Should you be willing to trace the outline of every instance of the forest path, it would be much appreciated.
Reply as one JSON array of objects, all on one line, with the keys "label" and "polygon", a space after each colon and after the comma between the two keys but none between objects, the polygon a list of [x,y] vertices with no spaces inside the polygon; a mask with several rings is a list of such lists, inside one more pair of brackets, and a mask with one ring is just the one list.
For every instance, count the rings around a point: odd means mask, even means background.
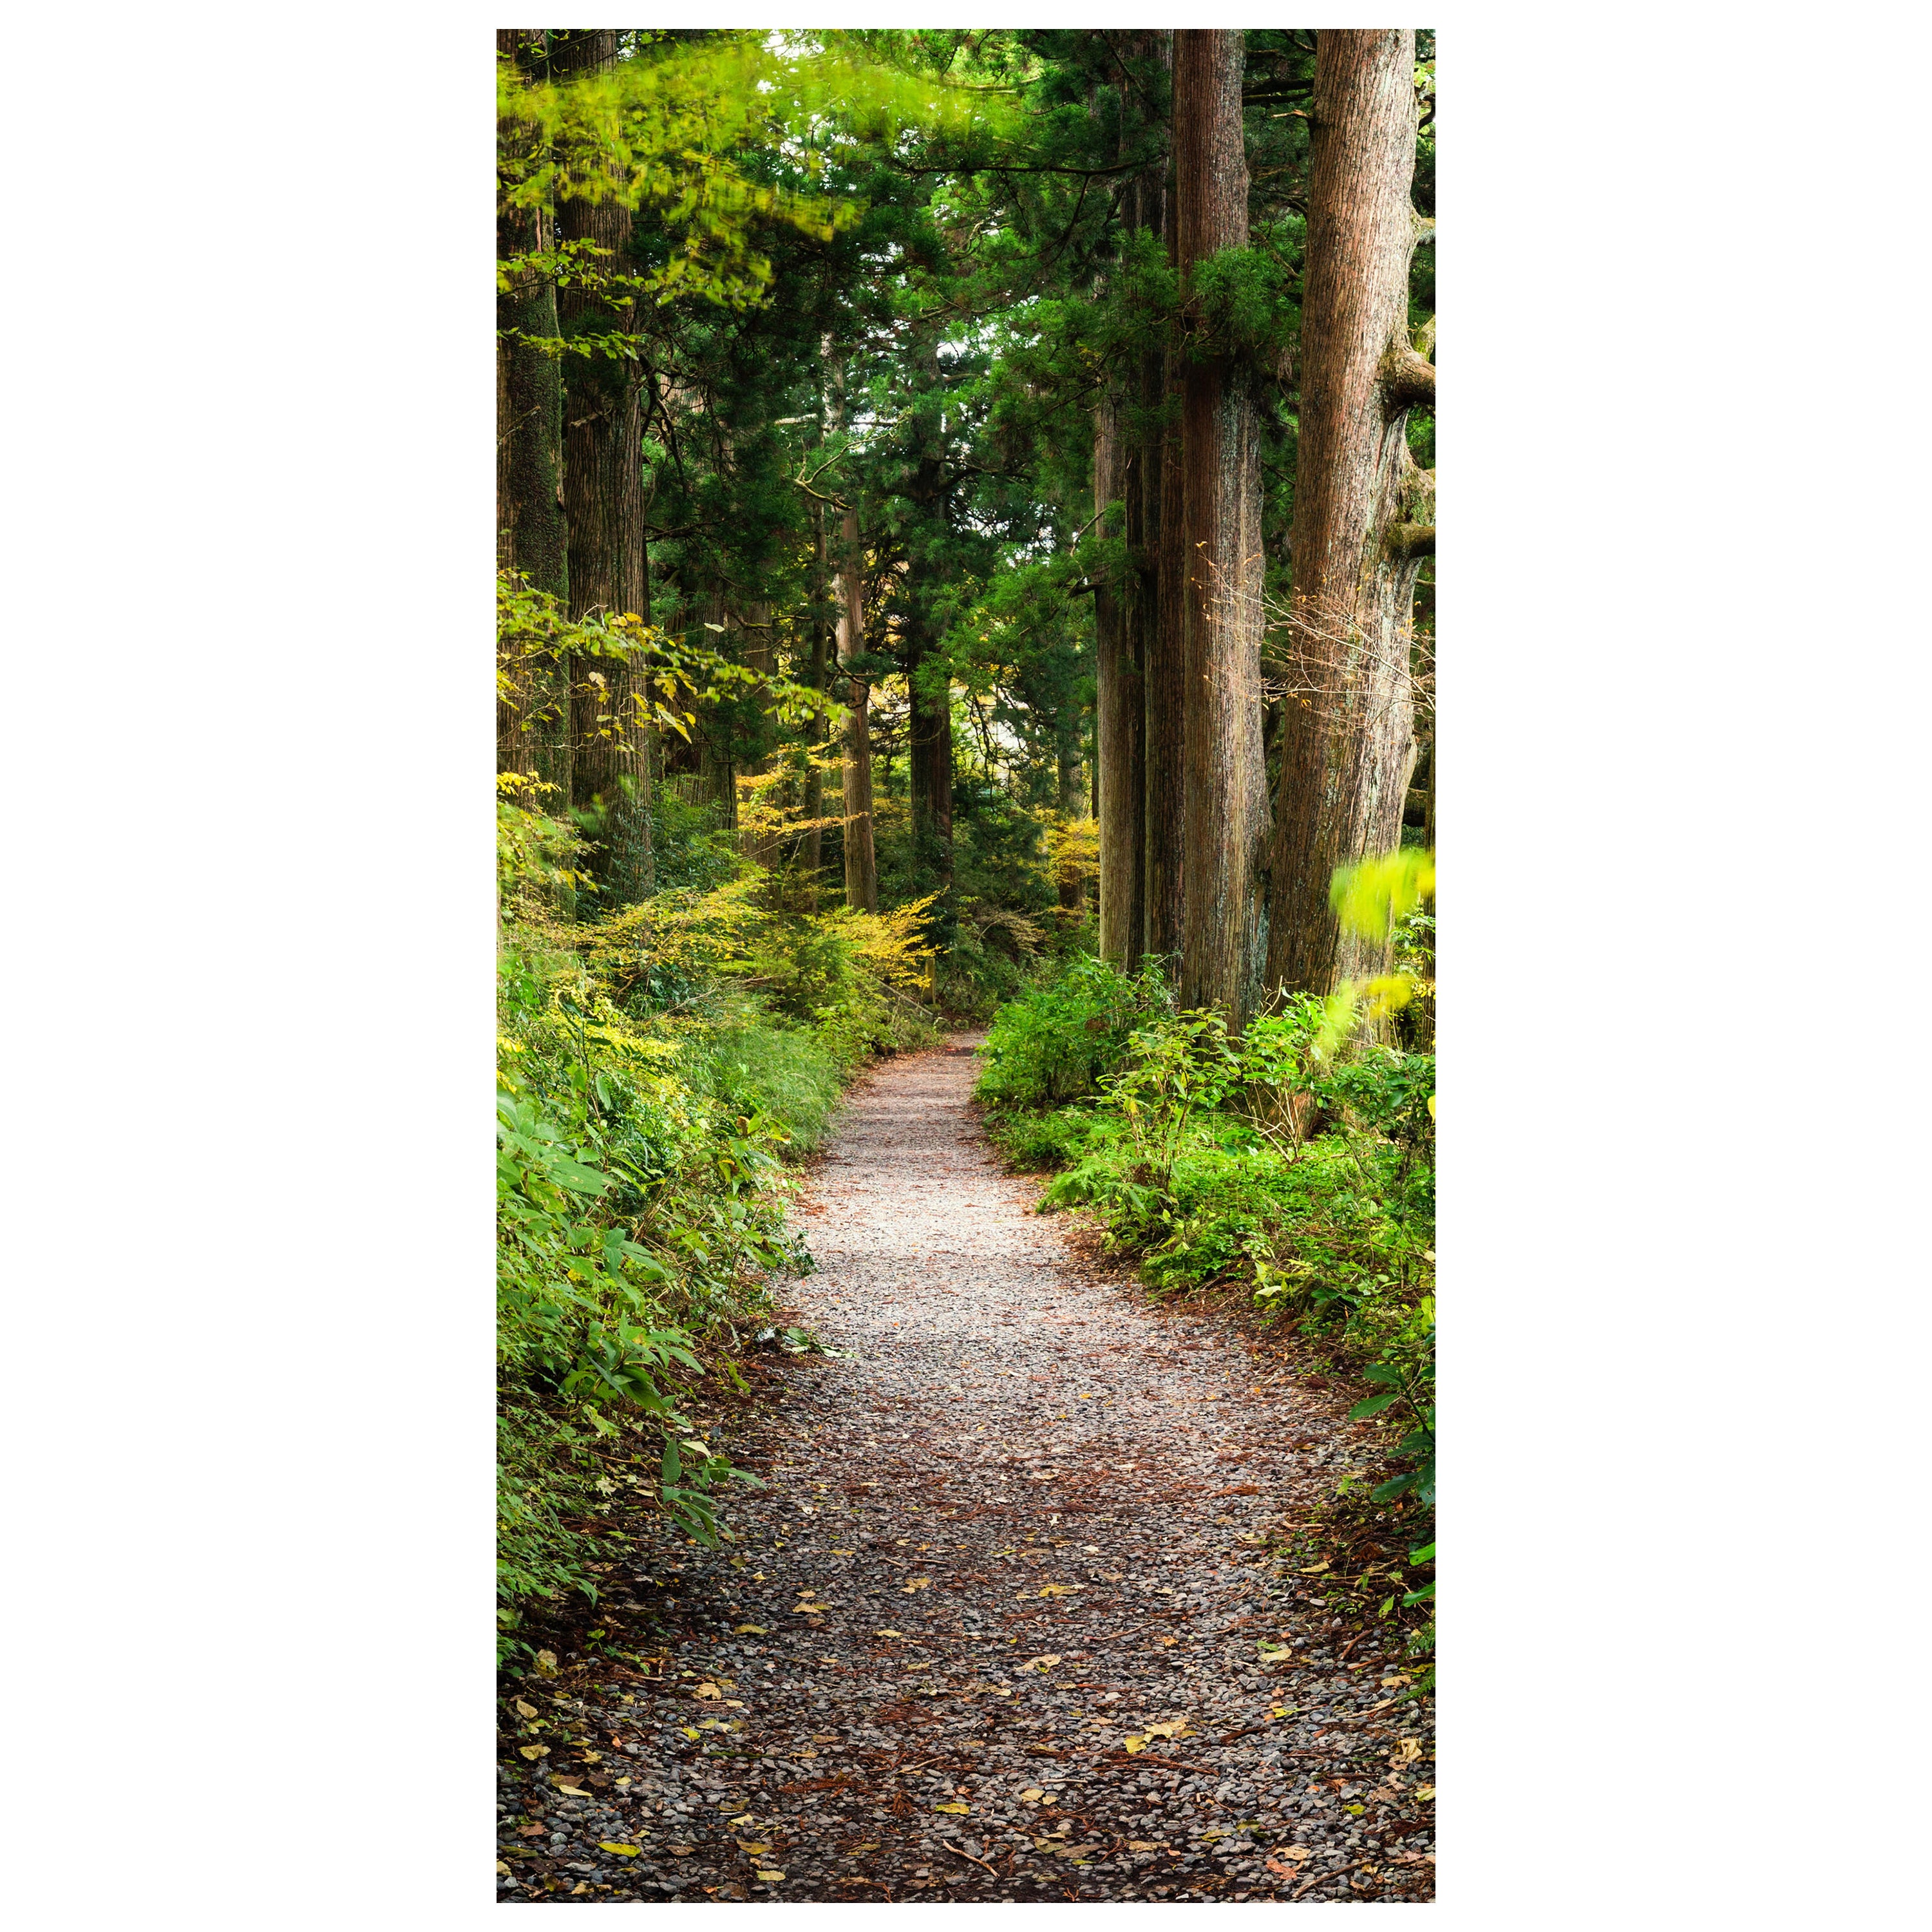
[{"label": "forest path", "polygon": [[[794,1307],[832,1352],[789,1362],[780,1408],[737,1453],[770,1486],[735,1494],[725,1509],[738,1543],[656,1564],[682,1628],[653,1694],[606,1721],[632,1729],[628,1798],[590,1808],[580,1828],[638,1845],[634,1859],[578,1855],[602,1897],[675,1894],[688,1900],[1382,1898],[1427,1896],[1426,1839],[1408,1793],[1426,1763],[1384,1778],[1420,1721],[1373,1666],[1305,1649],[1298,1604],[1240,1538],[1280,1517],[1307,1430],[1332,1435],[1334,1408],[1284,1383],[1264,1388],[1236,1330],[1222,1320],[1166,1311],[1081,1263],[1058,1221],[1034,1213],[1039,1183],[1004,1173],[968,1106],[977,1065],[971,1040],[886,1064],[855,1089],[802,1204],[817,1272],[796,1285]],[[1294,1663],[1264,1666],[1256,1645],[1294,1636]]]}]

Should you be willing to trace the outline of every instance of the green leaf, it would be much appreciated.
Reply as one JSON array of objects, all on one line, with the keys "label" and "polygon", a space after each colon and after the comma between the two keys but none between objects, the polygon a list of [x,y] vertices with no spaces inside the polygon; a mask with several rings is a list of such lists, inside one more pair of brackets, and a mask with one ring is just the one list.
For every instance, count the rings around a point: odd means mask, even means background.
[{"label": "green leaf", "polygon": [[1367,1398],[1353,1406],[1348,1412],[1348,1420],[1363,1420],[1379,1413],[1400,1399],[1400,1390]]}]

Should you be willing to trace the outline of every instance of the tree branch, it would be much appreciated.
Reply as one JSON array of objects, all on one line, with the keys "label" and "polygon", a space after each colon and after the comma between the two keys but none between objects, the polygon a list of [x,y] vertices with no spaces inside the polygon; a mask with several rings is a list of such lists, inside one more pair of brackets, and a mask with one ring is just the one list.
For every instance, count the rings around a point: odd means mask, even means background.
[{"label": "tree branch", "polygon": [[1432,364],[1400,338],[1390,345],[1378,369],[1378,379],[1387,409],[1391,415],[1408,408],[1418,406],[1433,408],[1436,399],[1436,370]]},{"label": "tree branch", "polygon": [[1406,561],[1436,556],[1436,525],[1398,522],[1389,526],[1384,536],[1384,550],[1393,560]]}]

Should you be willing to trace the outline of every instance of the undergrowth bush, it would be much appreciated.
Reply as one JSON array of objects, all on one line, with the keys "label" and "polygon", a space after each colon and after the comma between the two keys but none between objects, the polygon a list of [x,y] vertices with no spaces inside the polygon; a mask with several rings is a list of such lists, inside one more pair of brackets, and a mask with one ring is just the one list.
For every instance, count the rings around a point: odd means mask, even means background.
[{"label": "undergrowth bush", "polygon": [[1135,1256],[1150,1293],[1159,1298],[1214,1286],[1244,1285],[1267,1318],[1290,1323],[1375,1390],[1354,1412],[1386,1422],[1394,1472],[1373,1492],[1378,1501],[1430,1507],[1434,1495],[1434,1057],[1376,1043],[1360,1022],[1372,994],[1291,1000],[1233,1041],[1218,1013],[1167,1012],[1155,977],[1127,977],[1101,962],[1082,962],[1004,1008],[988,1038],[980,1088],[994,1138],[1018,1165],[1060,1169],[1044,1192],[1041,1211],[1078,1206],[1092,1210],[1109,1245]]},{"label": "undergrowth bush", "polygon": [[928,1044],[936,1029],[909,991],[920,982],[916,914],[782,915],[766,905],[766,877],[698,827],[708,856],[682,869],[686,881],[594,923],[574,916],[592,900],[576,828],[505,801],[499,805],[498,1377],[500,1654],[524,1648],[532,1610],[575,1593],[591,1600],[626,1538],[604,1514],[618,1493],[644,1498],[700,1542],[730,1534],[717,1516],[723,1486],[749,1478],[708,1442],[692,1412],[701,1384],[743,1386],[734,1359],[771,1310],[773,1276],[808,1264],[787,1228],[785,1162],[820,1143],[846,1073],[869,1054]]},{"label": "undergrowth bush", "polygon": [[998,1012],[982,1052],[984,1066],[975,1088],[976,1096],[998,1109],[1055,1107],[1096,1093],[1102,1077],[1120,1064],[1136,1028],[1151,1016],[1167,1012],[1172,1000],[1157,967],[1150,964],[1138,974],[1129,975],[1103,958],[1084,955],[1047,973]]}]

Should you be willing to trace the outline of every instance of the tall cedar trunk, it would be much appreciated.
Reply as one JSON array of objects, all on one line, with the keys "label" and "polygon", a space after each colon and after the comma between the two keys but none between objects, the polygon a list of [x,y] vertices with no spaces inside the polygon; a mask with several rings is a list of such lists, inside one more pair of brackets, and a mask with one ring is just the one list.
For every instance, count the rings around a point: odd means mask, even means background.
[{"label": "tall cedar trunk", "polygon": [[[914,524],[924,542],[910,544],[902,580],[902,646],[909,692],[908,766],[911,830],[920,889],[938,892],[938,922],[942,933],[950,935],[953,915],[952,728],[950,675],[932,662],[934,653],[932,568],[921,550],[931,551],[934,526],[945,518],[942,421],[926,410],[916,416],[916,458],[905,492],[914,507]],[[936,328],[923,335],[915,351],[921,387],[929,398],[941,385]]]},{"label": "tall cedar trunk", "polygon": [[1413,754],[1409,627],[1415,577],[1433,544],[1433,476],[1414,467],[1406,440],[1408,409],[1434,400],[1434,369],[1410,346],[1406,331],[1408,267],[1420,227],[1410,205],[1416,134],[1412,29],[1323,30],[1318,34],[1300,363],[1299,441],[1292,535],[1292,622],[1288,653],[1303,701],[1289,703],[1285,718],[1273,849],[1269,982],[1319,992],[1387,970],[1388,946],[1342,934],[1328,902],[1334,868],[1397,847]]},{"label": "tall cedar trunk", "polygon": [[[803,813],[806,824],[800,855],[806,878],[808,912],[817,912],[820,871],[823,864],[824,770],[820,763],[826,734],[826,714],[821,711],[814,713],[808,742],[804,781]],[[832,627],[827,615],[829,561],[824,502],[815,496],[812,503],[814,557],[812,610],[812,644],[808,682],[814,692],[824,693],[826,688]]]},{"label": "tall cedar trunk", "polygon": [[[628,358],[572,356],[564,362],[564,499],[568,528],[569,611],[574,618],[597,611],[650,618],[644,497],[642,474],[643,387],[639,366]],[[604,822],[589,865],[607,908],[635,902],[654,887],[649,740],[642,677],[614,658],[578,658],[570,664],[573,802],[580,808],[602,807]],[[557,211],[560,238],[591,242],[610,251],[597,261],[607,272],[625,273],[632,229],[632,213],[614,198],[596,202],[567,198]],[[558,293],[559,321],[563,332],[619,331],[634,326],[634,304],[607,302],[594,291],[569,287]],[[573,30],[553,39],[553,68],[562,76],[593,74],[615,64],[618,38],[615,30]]]},{"label": "tall cedar trunk", "polygon": [[[751,692],[754,700],[765,702],[775,667],[776,656],[771,604],[761,599],[751,604],[744,622],[744,662],[758,680]],[[741,835],[741,846],[746,856],[768,870],[776,866],[778,856],[777,838],[770,831],[752,830]],[[747,806],[761,818],[775,802],[770,789],[761,787],[754,791],[747,788],[740,797],[740,814]],[[770,772],[771,760],[768,754],[748,759],[743,766],[743,776],[765,776]]]},{"label": "tall cedar trunk", "polygon": [[[1181,454],[1187,572],[1181,613],[1185,687],[1184,769],[1185,912],[1180,995],[1185,1005],[1220,1007],[1238,1027],[1254,1011],[1266,941],[1259,875],[1268,806],[1262,745],[1259,462],[1253,382],[1244,362],[1225,354],[1186,362],[1181,379]],[[1197,263],[1218,251],[1247,245],[1247,182],[1240,100],[1245,35],[1241,29],[1178,30],[1174,46],[1175,228],[1184,291]]]},{"label": "tall cedar trunk", "polygon": [[[1183,358],[1170,340],[1159,358],[1157,407],[1149,412],[1150,465],[1141,494],[1150,508],[1148,543],[1156,564],[1148,595],[1151,617],[1143,632],[1143,686],[1146,709],[1144,754],[1146,772],[1147,949],[1178,974],[1185,914],[1184,733],[1186,692],[1183,657],[1184,588],[1186,574],[1180,410]],[[1178,260],[1172,158],[1166,182],[1165,239],[1170,268]],[[1144,370],[1144,383],[1151,385],[1153,375]]]},{"label": "tall cedar trunk", "polygon": [[[1081,710],[1070,697],[1061,704],[1056,720],[1056,748],[1058,784],[1058,812],[1063,822],[1076,821],[1083,816],[1085,788],[1082,784],[1083,760],[1081,754]],[[1086,903],[1086,878],[1084,870],[1072,867],[1056,878],[1057,902],[1060,909],[1077,916],[1084,912]]]},{"label": "tall cedar trunk", "polygon": [[[1127,560],[1119,586],[1102,584],[1096,593],[1095,815],[1099,822],[1099,943],[1101,956],[1132,970],[1147,950],[1147,704],[1142,669],[1156,607],[1154,558],[1149,548],[1146,480],[1158,472],[1158,443],[1150,439],[1144,416],[1144,356],[1130,368],[1126,394],[1111,388],[1096,410],[1094,472],[1095,514],[1116,498],[1122,500]],[[1126,230],[1161,230],[1163,170],[1152,170],[1126,184],[1121,209]],[[1119,84],[1121,152],[1128,150],[1144,118],[1141,77],[1124,74]],[[1156,36],[1143,32],[1129,37],[1130,57],[1144,70]],[[1152,358],[1156,385],[1160,364]]]},{"label": "tall cedar trunk", "polygon": [[[868,684],[859,676],[848,676],[845,695],[848,710],[843,743],[843,841],[846,902],[850,908],[876,913],[879,902],[874,834],[872,758],[868,724]],[[838,600],[837,656],[841,667],[846,666],[865,651],[865,628],[862,559],[857,508],[848,508],[842,518],[840,569],[836,584]]]},{"label": "tall cedar trunk", "polygon": [[952,728],[950,680],[927,668],[931,644],[922,631],[916,630],[906,639],[908,682],[910,694],[908,754],[912,824],[916,851],[940,896],[939,914],[943,921],[951,914],[953,881],[952,804]]},{"label": "tall cedar trunk", "polygon": [[[562,379],[555,359],[530,346],[525,338],[554,338],[557,332],[556,290],[553,281],[524,274],[498,297],[496,516],[498,568],[523,572],[535,588],[563,596],[568,586],[565,524],[560,496],[562,421]],[[564,667],[523,659],[515,666],[512,691],[498,707],[498,770],[537,773],[563,788],[543,801],[550,810],[560,812],[568,800],[567,760],[560,775],[554,742],[566,704]],[[500,202],[496,240],[500,260],[547,250],[553,239],[553,215],[548,206],[514,207]],[[498,56],[514,60],[527,74],[540,78],[547,70],[547,29],[499,29],[496,34]],[[538,159],[520,152],[532,137],[528,128],[506,124],[499,131],[511,161]],[[533,793],[524,802],[539,802]]]}]

